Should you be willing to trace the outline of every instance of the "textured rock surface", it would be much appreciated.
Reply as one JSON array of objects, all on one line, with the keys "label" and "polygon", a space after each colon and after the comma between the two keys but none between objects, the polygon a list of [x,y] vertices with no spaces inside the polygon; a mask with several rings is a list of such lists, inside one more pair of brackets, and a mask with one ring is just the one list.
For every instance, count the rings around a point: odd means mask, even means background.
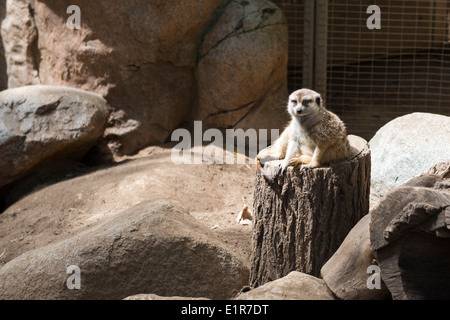
[{"label": "textured rock surface", "polygon": [[38,38],[38,32],[33,14],[30,10],[30,0],[6,0],[5,18],[2,22],[0,8],[1,33],[5,53],[8,78],[8,88],[12,88],[29,85],[40,84],[38,65],[39,61]]},{"label": "textured rock surface", "polygon": [[0,160],[0,188],[22,177],[31,171],[52,160],[71,157],[80,159],[102,134],[107,122],[108,114],[105,100],[96,94],[76,89],[38,85],[7,90],[0,92]]},{"label": "textured rock surface", "polygon": [[[43,84],[62,85],[92,90],[105,97],[112,112],[106,136],[113,151],[128,154],[150,143],[160,143],[165,141],[169,135],[189,113],[193,97],[194,71],[196,53],[196,42],[214,13],[225,0],[205,1],[152,1],[138,0],[129,2],[104,0],[93,2],[85,0],[77,2],[81,12],[81,29],[73,30],[63,27],[70,15],[65,12],[72,1],[47,1],[22,0],[8,2],[10,9],[2,28],[8,64],[10,88],[38,81]],[[16,25],[21,28],[11,28]]]},{"label": "textured rock surface", "polygon": [[[166,296],[176,295],[222,299],[234,296],[248,281],[249,270],[227,250],[223,242],[211,235],[209,229],[200,224],[184,210],[169,203],[158,202],[144,202],[87,228],[64,240],[25,253],[4,265],[0,270],[0,299],[122,299],[128,296],[145,292]],[[68,277],[67,268],[72,265],[78,266],[80,270],[80,290],[69,290],[66,284]]]},{"label": "textured rock surface", "polygon": [[401,185],[411,178],[424,172],[434,165],[439,162],[450,160],[450,117],[441,115],[422,113],[413,113],[408,115],[397,118],[393,120],[381,128],[369,142],[372,152],[372,165],[371,180],[374,196],[381,197],[394,187]]},{"label": "textured rock surface", "polygon": [[[1,91],[7,88],[8,77],[7,76],[7,69],[6,65],[5,54],[2,37],[1,30],[0,31],[0,91]],[[6,14],[6,2],[5,0],[1,0],[0,3],[0,25]]]},{"label": "textured rock surface", "polygon": [[402,185],[391,190],[371,213],[370,234],[371,249],[376,251],[382,278],[392,295],[393,299],[420,300],[448,300],[450,296],[450,277],[448,273],[450,266],[450,179],[448,176],[448,162],[446,165],[442,163],[435,166],[426,173],[411,179]]},{"label": "textured rock surface", "polygon": [[283,103],[288,95],[286,86],[287,68],[287,25],[283,12],[271,2],[263,0],[253,1],[230,1],[212,29],[204,38],[199,50],[198,77],[199,96],[195,115],[197,119],[205,120],[205,126],[209,127],[214,126],[222,128],[237,127],[245,129],[274,128],[280,129],[286,124],[287,116]]},{"label": "textured rock surface", "polygon": [[102,146],[108,146],[108,150],[116,155],[131,154],[150,144],[166,142],[173,130],[186,121],[207,119],[210,126],[226,128],[236,125],[243,128],[279,128],[284,125],[285,107],[275,108],[286,99],[287,27],[281,11],[268,1],[254,0],[240,2],[227,0],[173,0],[95,1],[82,0],[77,2],[81,12],[81,30],[64,27],[70,15],[65,11],[73,3],[68,0],[7,0],[8,10],[1,27],[8,70],[9,88],[31,84],[64,85],[93,91],[106,98],[111,113]]},{"label": "textured rock surface", "polygon": [[259,287],[243,293],[236,297],[236,300],[336,300],[332,293],[328,288],[323,280],[317,278],[297,271],[293,271],[284,277],[267,283]]},{"label": "textured rock surface", "polygon": [[370,214],[366,214],[355,226],[349,233],[337,251],[327,262],[321,269],[321,274],[322,278],[330,289],[339,299],[350,300],[362,300],[385,299],[390,296],[389,292],[384,284],[378,289],[369,289],[367,285],[367,281],[370,276],[367,272],[368,267],[375,264],[376,254],[370,248],[370,237],[369,232]]},{"label": "textured rock surface", "polygon": [[[394,242],[409,232],[422,226],[435,215],[450,206],[450,192],[448,192],[450,180],[448,178],[441,189],[438,184],[444,181],[439,175],[422,175],[424,176],[414,178],[401,186],[395,188],[387,194],[377,207],[371,211],[370,235],[371,249],[378,250]],[[439,224],[437,222],[434,227],[438,228]],[[427,185],[433,180],[432,186]]]},{"label": "textured rock surface", "polygon": [[152,148],[150,156],[147,152],[144,158],[126,161],[117,165],[92,169],[83,167],[73,169],[66,174],[49,175],[43,174],[20,182],[10,191],[9,202],[5,210],[0,216],[0,266],[26,252],[75,235],[84,228],[125,210],[141,202],[149,200],[165,200],[184,208],[220,238],[227,242],[248,268],[252,235],[251,226],[243,226],[235,221],[243,201],[252,203],[254,176],[254,169],[243,165],[177,165],[171,162],[170,150]]},{"label": "textured rock surface", "polygon": [[153,294],[139,294],[131,296],[130,296],[124,299],[125,300],[210,300],[206,298],[200,298],[186,297],[176,296],[166,297]]}]

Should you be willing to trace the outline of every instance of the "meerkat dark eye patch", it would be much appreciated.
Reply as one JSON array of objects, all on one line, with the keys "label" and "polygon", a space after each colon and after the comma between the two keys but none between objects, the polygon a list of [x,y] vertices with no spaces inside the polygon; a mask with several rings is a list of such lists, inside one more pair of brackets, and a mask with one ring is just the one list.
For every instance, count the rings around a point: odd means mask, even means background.
[{"label": "meerkat dark eye patch", "polygon": [[297,104],[297,100],[291,100],[291,103],[296,104]]},{"label": "meerkat dark eye patch", "polygon": [[316,100],[315,99],[317,105],[320,105],[321,101],[321,98],[319,97],[317,97]]},{"label": "meerkat dark eye patch", "polygon": [[305,106],[309,105],[312,101],[312,99],[306,99],[302,101],[302,104]]}]

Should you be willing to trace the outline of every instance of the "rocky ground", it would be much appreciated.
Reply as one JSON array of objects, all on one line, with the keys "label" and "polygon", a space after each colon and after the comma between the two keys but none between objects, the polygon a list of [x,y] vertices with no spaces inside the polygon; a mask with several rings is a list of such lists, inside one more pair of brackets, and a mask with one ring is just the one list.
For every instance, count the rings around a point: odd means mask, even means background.
[{"label": "rocky ground", "polygon": [[[255,173],[255,169],[250,159],[244,164],[213,164],[209,161],[198,164],[176,164],[171,160],[174,143],[149,147],[132,156],[116,157],[115,162],[99,166],[88,165],[89,155],[84,162],[68,157],[58,159],[57,154],[39,159],[43,164],[25,177],[20,174],[12,175],[17,181],[5,185],[2,190],[4,209],[0,217],[0,298],[29,299],[121,299],[141,294],[152,294],[158,297],[184,296],[216,299],[233,298],[248,284],[251,261],[252,226],[235,221],[244,203],[252,210]],[[334,260],[344,265],[343,269],[333,267],[326,272],[323,279],[295,273],[282,280],[262,286],[239,297],[246,300],[261,297],[290,299],[326,299],[338,297],[343,299],[359,297],[379,299],[388,295],[386,288],[380,296],[366,293],[366,267],[373,254],[369,247],[367,218],[366,223],[351,233]],[[371,142],[372,163],[382,156],[384,162],[397,169],[398,179],[382,179],[384,167],[376,163],[372,166],[372,181],[386,193],[404,180],[403,176],[414,176],[423,172],[422,167],[429,167],[450,157],[445,141],[449,132],[439,135],[418,124],[436,121],[446,128],[447,117],[423,114],[414,114],[395,120],[402,129],[402,140],[398,143],[393,139],[389,124],[380,130]],[[442,152],[431,152],[428,157],[398,158],[397,153],[405,148],[421,147],[416,142],[417,133]],[[65,270],[70,264],[81,267],[84,281],[81,290],[68,290],[65,282],[68,276]],[[351,291],[346,287],[342,273],[347,269],[352,257],[361,257],[353,243],[360,243],[367,257],[355,259],[353,265],[360,277],[346,280],[356,283]],[[372,187],[371,205],[372,211],[385,196]],[[204,147],[190,149],[193,159],[199,159]],[[315,294],[298,296],[296,288]],[[51,118],[59,114],[58,107],[46,115]],[[445,173],[448,168],[443,164],[436,172]],[[387,140],[392,142],[390,148],[379,142]],[[365,238],[365,242],[352,238],[352,234]],[[10,146],[6,138],[2,148]],[[15,166],[20,169],[20,157]],[[405,155],[419,153],[404,151]],[[28,172],[28,166],[21,166]]]},{"label": "rocky ground", "polygon": [[[202,121],[203,129],[282,129],[286,122],[288,32],[285,16],[277,6],[266,0],[213,0],[157,1],[137,0],[130,3],[118,0],[78,1],[83,21],[79,29],[65,28],[70,0],[15,0],[0,2],[0,93],[0,299],[120,299],[141,294],[138,298],[185,297],[219,299],[234,298],[248,283],[251,264],[252,223],[238,223],[235,218],[246,203],[252,211],[255,169],[249,158],[246,164],[211,164],[210,159],[201,164],[175,164],[170,156],[175,143],[166,144],[176,128],[191,128],[194,119]],[[371,141],[372,169],[370,204],[373,210],[392,189],[439,163],[450,160],[449,116],[415,113],[394,120],[379,130]],[[366,240],[349,239],[338,260],[343,264],[321,279],[296,273],[264,285],[241,296],[250,299],[259,297],[283,299],[381,298],[372,292],[364,295],[368,255],[352,264],[360,276],[354,287],[343,281],[349,257],[360,256],[352,244],[360,242],[363,254],[371,253],[368,238],[369,226],[365,224],[352,233]],[[82,284],[80,290],[69,290],[67,268],[73,265],[80,267]],[[441,238],[446,221],[442,210],[433,216],[436,221],[430,228]],[[202,148],[191,149],[197,160]],[[448,170],[445,164],[437,172]],[[446,190],[431,190],[440,194]]]},{"label": "rocky ground", "polygon": [[[119,299],[150,290],[161,295],[205,296],[211,298],[228,298],[236,294],[248,283],[252,232],[250,223],[240,223],[235,220],[244,204],[252,204],[253,193],[254,167],[250,165],[188,164],[177,165],[172,162],[170,145],[146,148],[133,157],[124,157],[114,164],[95,168],[71,162],[61,166],[64,170],[55,171],[55,167],[41,169],[36,175],[19,183],[10,191],[7,201],[11,203],[0,216],[0,266],[3,266],[0,278],[1,297],[6,298],[50,298]],[[182,216],[176,215],[160,225],[153,226],[152,220],[144,222],[157,233],[155,241],[171,248],[153,245],[141,228],[129,227],[133,230],[128,233],[125,225],[139,220],[139,206],[143,203],[150,203],[141,212],[163,205],[173,205],[163,217],[157,216],[155,220],[166,219],[174,212],[183,212]],[[82,267],[84,283],[88,283],[86,292],[76,295],[66,289],[62,291],[69,295],[61,294],[61,286],[55,288],[45,286],[56,277],[60,277],[62,283],[66,277],[65,268],[74,263]],[[117,247],[126,248],[127,254],[120,254],[113,262],[120,266],[119,271],[109,265],[111,252],[103,254],[88,245],[93,244],[107,251],[114,247],[117,239],[124,241]],[[133,285],[114,287],[108,294],[104,282],[97,283],[93,279],[108,279],[114,271],[122,281]],[[140,261],[155,261],[162,261],[148,267],[159,275],[151,272],[140,275],[135,269],[142,269]],[[31,271],[37,267],[44,273],[34,278]],[[143,279],[139,283],[153,282],[142,286],[134,285],[137,278]],[[203,286],[197,281],[198,276],[208,282]],[[122,273],[134,275],[127,282]],[[106,228],[104,238],[96,236]],[[63,262],[59,268],[54,267],[59,262]],[[131,261],[142,254],[138,261]],[[179,279],[170,285],[173,278]],[[18,286],[14,279],[23,284]],[[153,209],[157,213],[163,209]],[[164,232],[164,227],[171,231]],[[36,289],[29,290],[30,285]],[[27,280],[23,281],[24,273]]]},{"label": "rocky ground", "polygon": [[236,222],[236,217],[244,204],[252,204],[254,177],[254,168],[249,165],[193,165],[175,165],[170,161],[171,149],[162,147],[149,147],[136,156],[123,158],[123,162],[99,168],[90,168],[78,165],[75,170],[62,175],[52,172],[51,176],[45,170],[36,178],[25,181],[16,187],[14,194],[24,189],[30,189],[30,184],[35,184],[32,192],[7,208],[1,217],[0,228],[1,257],[0,264],[4,264],[22,253],[77,233],[80,229],[88,227],[105,218],[119,213],[143,201],[152,200],[167,200],[185,209],[213,233],[230,245],[248,266],[248,260],[251,238],[251,225],[246,225]]}]

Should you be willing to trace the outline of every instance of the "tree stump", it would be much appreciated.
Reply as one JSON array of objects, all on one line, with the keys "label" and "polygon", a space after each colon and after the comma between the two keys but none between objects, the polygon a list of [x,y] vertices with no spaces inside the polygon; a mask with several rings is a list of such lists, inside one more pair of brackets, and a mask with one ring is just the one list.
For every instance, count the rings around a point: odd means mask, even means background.
[{"label": "tree stump", "polygon": [[[333,163],[328,166],[310,170],[288,167],[284,175],[279,174],[270,182],[261,173],[257,172],[254,195],[254,215],[251,263],[250,286],[255,287],[285,276],[294,270],[319,277],[321,268],[337,249],[352,228],[369,211],[370,179],[371,162],[369,145],[363,138],[350,135],[349,139],[352,151],[350,158],[344,161]],[[280,160],[267,162],[263,168],[267,171],[277,171]]]}]

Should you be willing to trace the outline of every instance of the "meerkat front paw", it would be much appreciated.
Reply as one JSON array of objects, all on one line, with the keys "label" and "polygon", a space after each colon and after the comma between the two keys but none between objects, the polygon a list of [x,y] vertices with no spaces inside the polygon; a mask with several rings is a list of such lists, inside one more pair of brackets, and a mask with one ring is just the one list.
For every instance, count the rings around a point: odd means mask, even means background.
[{"label": "meerkat front paw", "polygon": [[292,158],[294,159],[290,159],[288,165],[295,167],[299,166],[300,165],[304,164],[300,158]]},{"label": "meerkat front paw", "polygon": [[256,169],[261,172],[261,163],[259,158],[258,155],[255,159],[255,161]]},{"label": "meerkat front paw", "polygon": [[294,167],[302,165],[308,165],[311,163],[312,159],[310,156],[302,155],[302,156],[290,159],[289,164],[290,165],[294,166]]},{"label": "meerkat front paw", "polygon": [[301,167],[301,170],[310,170],[316,168],[320,166],[318,163],[311,161],[310,163],[306,164]]},{"label": "meerkat front paw", "polygon": [[289,163],[283,162],[279,165],[279,171],[281,175],[285,175],[284,174],[286,171],[288,164]]}]

